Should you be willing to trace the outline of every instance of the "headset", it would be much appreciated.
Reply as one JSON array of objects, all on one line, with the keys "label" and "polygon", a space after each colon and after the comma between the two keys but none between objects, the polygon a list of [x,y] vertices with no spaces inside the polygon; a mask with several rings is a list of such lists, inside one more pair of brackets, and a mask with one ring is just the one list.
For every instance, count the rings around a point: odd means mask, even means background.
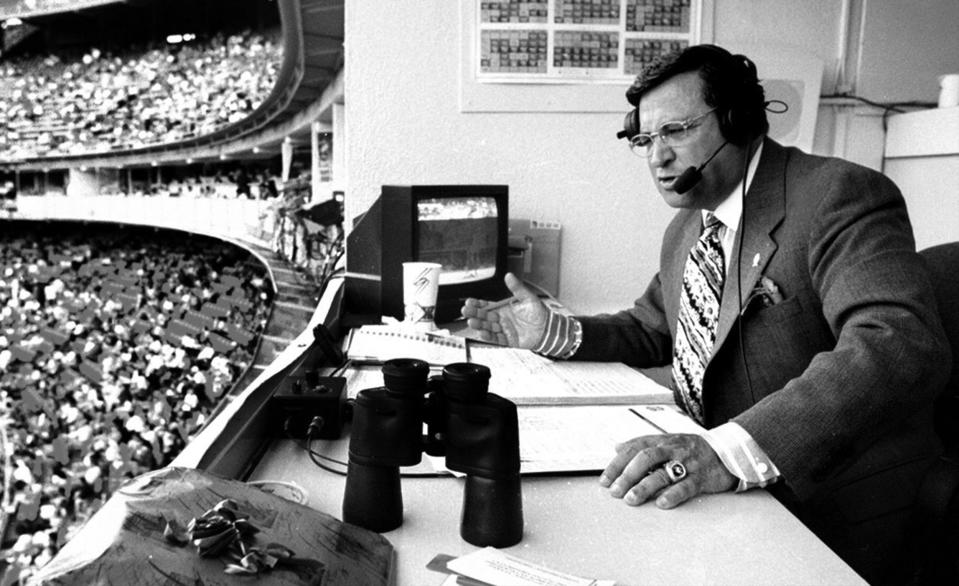
[{"label": "headset", "polygon": [[635,107],[625,115],[623,130],[617,133],[617,138],[630,140],[641,132],[638,107],[641,96],[677,74],[697,70],[705,83],[705,101],[709,105],[717,108],[717,115],[723,137],[734,145],[743,146],[753,138],[768,131],[764,90],[758,79],[756,65],[744,55],[735,55],[717,45],[695,45],[684,50],[680,53],[668,55],[648,68],[626,92],[627,100]]}]

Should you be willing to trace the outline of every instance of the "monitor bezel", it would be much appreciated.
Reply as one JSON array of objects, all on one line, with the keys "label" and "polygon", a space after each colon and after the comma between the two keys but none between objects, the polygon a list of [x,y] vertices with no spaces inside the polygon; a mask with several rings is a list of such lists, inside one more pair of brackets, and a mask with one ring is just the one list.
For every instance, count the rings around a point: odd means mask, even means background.
[{"label": "monitor bezel", "polygon": [[[437,184],[404,186],[384,185],[381,192],[383,243],[393,242],[394,246],[384,248],[382,271],[382,295],[383,313],[402,320],[404,312],[402,300],[402,262],[409,260],[417,261],[419,253],[418,247],[420,232],[418,209],[419,202],[426,199],[459,199],[469,197],[481,197],[494,199],[497,211],[497,248],[494,273],[491,277],[465,283],[445,284],[439,287],[436,312],[436,323],[445,323],[459,318],[462,305],[466,298],[500,299],[509,293],[502,282],[508,269],[508,221],[509,190],[507,185],[479,184]],[[392,231],[396,238],[390,237],[388,231]],[[399,220],[395,225],[391,218]]]}]

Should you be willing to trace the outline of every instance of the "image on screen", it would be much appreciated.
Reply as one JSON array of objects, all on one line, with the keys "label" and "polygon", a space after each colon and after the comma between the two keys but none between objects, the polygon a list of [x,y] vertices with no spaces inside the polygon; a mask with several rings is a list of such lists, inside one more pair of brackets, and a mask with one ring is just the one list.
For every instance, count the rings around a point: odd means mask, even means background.
[{"label": "image on screen", "polygon": [[467,283],[493,277],[496,269],[497,239],[497,207],[495,197],[465,197],[451,198],[424,198],[417,202],[417,224],[418,228],[417,257],[419,261],[440,263],[443,267],[440,278],[440,285]]}]

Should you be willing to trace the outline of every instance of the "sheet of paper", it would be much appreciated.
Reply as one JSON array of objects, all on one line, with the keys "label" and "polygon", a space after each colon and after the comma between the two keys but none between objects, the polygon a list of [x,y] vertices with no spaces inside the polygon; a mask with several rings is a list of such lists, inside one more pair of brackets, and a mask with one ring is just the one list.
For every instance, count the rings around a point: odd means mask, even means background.
[{"label": "sheet of paper", "polygon": [[631,406],[567,406],[561,407],[535,406],[518,408],[520,440],[521,474],[582,471],[602,471],[615,454],[615,447],[618,443],[643,435],[655,435],[662,432],[653,425],[636,415]]},{"label": "sheet of paper", "polygon": [[[609,405],[605,406],[522,406],[517,410],[520,444],[521,475],[569,472],[601,472],[615,454],[615,445],[638,436],[663,433],[657,427],[637,415],[635,410],[642,406]],[[428,461],[434,471],[445,471],[458,476],[446,468],[444,458],[424,455],[424,461]]]},{"label": "sheet of paper", "polygon": [[496,586],[613,586],[615,581],[576,577],[506,553],[491,547],[487,547],[447,562],[447,568],[455,573]]},{"label": "sheet of paper", "polygon": [[695,421],[672,405],[639,405],[634,407],[634,412],[642,418],[668,433],[680,433],[703,434],[706,430]]},{"label": "sheet of paper", "polygon": [[361,366],[355,366],[347,369],[344,374],[346,381],[347,397],[351,399],[355,399],[359,391],[370,388],[380,387],[384,385],[381,367],[373,365],[365,365]]},{"label": "sheet of paper", "polygon": [[673,403],[672,391],[658,384],[640,372],[622,363],[608,362],[555,361],[526,350],[484,345],[470,345],[470,361],[488,366],[491,371],[490,391],[519,404],[531,405],[542,404],[644,404]]}]

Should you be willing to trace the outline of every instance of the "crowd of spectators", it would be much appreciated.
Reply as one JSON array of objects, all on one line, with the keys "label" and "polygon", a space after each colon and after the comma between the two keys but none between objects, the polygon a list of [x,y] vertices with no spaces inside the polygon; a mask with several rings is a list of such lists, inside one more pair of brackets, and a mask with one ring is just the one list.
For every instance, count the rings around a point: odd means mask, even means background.
[{"label": "crowd of spectators", "polygon": [[[125,171],[118,172],[109,180],[102,180],[97,191],[99,195],[145,196],[234,199],[239,198],[261,200],[270,200],[279,196],[284,183],[277,173],[266,167],[251,165],[240,168],[193,171],[189,168],[163,169],[164,180],[153,180],[141,171],[133,178],[128,178]],[[23,196],[66,195],[66,186],[62,183],[53,183],[49,178],[37,178],[25,171],[20,177],[20,187],[16,192]],[[13,189],[15,181],[0,174],[0,199],[8,188]]]},{"label": "crowd of spectators", "polygon": [[[191,173],[182,173],[163,182],[153,182],[139,181],[128,184],[119,176],[115,182],[100,185],[99,195],[148,196],[193,198],[248,199],[273,199],[279,196],[280,179],[268,170],[253,168],[241,168],[228,171],[217,171],[211,174]],[[31,195],[38,193],[24,192]]]},{"label": "crowd of spectators", "polygon": [[11,502],[7,542],[0,551],[0,584],[16,583],[47,562],[80,524],[96,511],[118,485],[137,474],[167,465],[202,427],[216,406],[252,362],[258,339],[267,321],[274,293],[265,268],[245,250],[212,238],[147,228],[104,226],[102,231],[78,223],[71,231],[40,232],[48,222],[4,222],[0,234],[0,419],[8,439],[8,486],[2,487],[5,501]]},{"label": "crowd of spectators", "polygon": [[211,133],[248,116],[266,99],[276,82],[282,51],[278,33],[247,32],[232,34],[220,33],[188,42],[112,51],[91,48],[81,55],[58,54],[16,57],[0,61],[0,160],[14,161],[25,158],[106,152],[174,142]]},{"label": "crowd of spectators", "polygon": [[274,199],[279,195],[278,188],[279,178],[265,170],[240,168],[227,173],[216,172],[212,175],[188,175],[182,178],[174,178],[163,184],[153,184],[148,192],[134,190],[132,195],[163,195],[175,197],[204,197],[260,199]]}]

